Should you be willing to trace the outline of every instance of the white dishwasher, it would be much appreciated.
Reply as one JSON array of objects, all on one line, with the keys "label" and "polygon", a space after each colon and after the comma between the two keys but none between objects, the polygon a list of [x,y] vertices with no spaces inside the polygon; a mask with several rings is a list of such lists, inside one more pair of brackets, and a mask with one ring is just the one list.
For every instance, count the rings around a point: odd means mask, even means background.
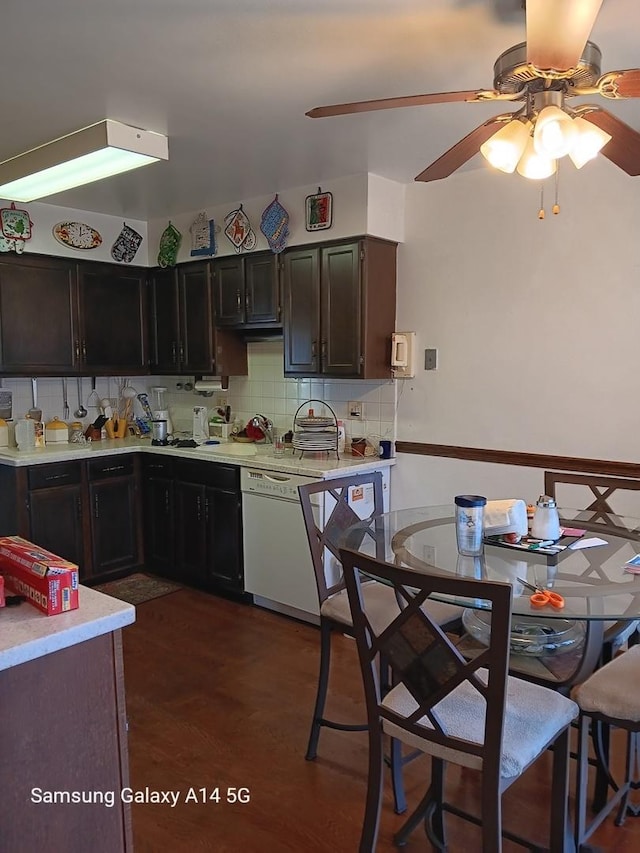
[{"label": "white dishwasher", "polygon": [[253,595],[257,604],[319,625],[318,597],[312,561],[298,493],[298,485],[316,482],[319,478],[242,467],[241,480],[243,514],[244,568],[245,590]]}]

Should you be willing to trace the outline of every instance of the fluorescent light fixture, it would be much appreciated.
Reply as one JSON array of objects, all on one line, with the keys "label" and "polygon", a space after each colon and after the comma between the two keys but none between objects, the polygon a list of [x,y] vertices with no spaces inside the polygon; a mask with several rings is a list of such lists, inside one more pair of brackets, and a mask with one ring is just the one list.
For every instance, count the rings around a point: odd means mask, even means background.
[{"label": "fluorescent light fixture", "polygon": [[556,161],[539,154],[534,147],[534,140],[530,138],[523,154],[517,166],[517,172],[521,175],[526,178],[537,180],[549,177],[556,172]]},{"label": "fluorescent light fixture", "polygon": [[506,173],[513,173],[519,160],[525,149],[530,136],[531,121],[524,122],[517,120],[512,120],[502,127],[485,142],[481,145],[480,150],[482,154],[493,167]]},{"label": "fluorescent light fixture", "polygon": [[580,169],[586,163],[595,158],[602,148],[610,141],[612,137],[602,129],[583,118],[579,116],[573,119],[574,125],[578,128],[579,133],[569,153],[569,156],[576,168]]},{"label": "fluorescent light fixture", "polygon": [[43,145],[0,163],[0,197],[19,202],[28,202],[128,171],[168,157],[168,140],[164,135],[135,128],[107,119]]}]

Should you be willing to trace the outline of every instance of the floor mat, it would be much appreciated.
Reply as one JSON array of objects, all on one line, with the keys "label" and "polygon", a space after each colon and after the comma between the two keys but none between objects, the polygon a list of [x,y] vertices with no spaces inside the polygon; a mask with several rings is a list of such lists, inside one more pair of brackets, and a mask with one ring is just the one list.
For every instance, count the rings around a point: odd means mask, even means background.
[{"label": "floor mat", "polygon": [[129,603],[135,605],[175,592],[182,588],[180,584],[166,579],[141,573],[136,573],[127,577],[102,584],[93,587],[97,590]]}]

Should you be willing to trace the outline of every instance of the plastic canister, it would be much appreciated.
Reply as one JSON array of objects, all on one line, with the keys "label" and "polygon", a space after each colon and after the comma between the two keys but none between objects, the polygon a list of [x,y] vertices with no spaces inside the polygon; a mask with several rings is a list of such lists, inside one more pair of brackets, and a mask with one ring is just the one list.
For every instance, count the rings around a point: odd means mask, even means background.
[{"label": "plastic canister", "polygon": [[16,443],[19,450],[30,450],[35,448],[35,422],[29,418],[17,420],[15,428],[15,433]]},{"label": "plastic canister", "polygon": [[471,495],[460,495],[455,497],[455,522],[457,547],[460,554],[470,556],[480,556],[483,551],[483,534],[484,510],[487,500],[485,496]]},{"label": "plastic canister", "polygon": [[561,534],[558,511],[555,500],[551,496],[541,495],[537,502],[531,529],[531,536],[536,539],[545,540],[555,540],[559,539]]},{"label": "plastic canister", "polygon": [[68,443],[69,431],[66,422],[60,420],[56,417],[55,417],[45,425],[45,435],[46,443]]},{"label": "plastic canister", "polygon": [[0,447],[8,447],[9,442],[9,438],[8,427],[7,422],[2,418],[0,418]]}]

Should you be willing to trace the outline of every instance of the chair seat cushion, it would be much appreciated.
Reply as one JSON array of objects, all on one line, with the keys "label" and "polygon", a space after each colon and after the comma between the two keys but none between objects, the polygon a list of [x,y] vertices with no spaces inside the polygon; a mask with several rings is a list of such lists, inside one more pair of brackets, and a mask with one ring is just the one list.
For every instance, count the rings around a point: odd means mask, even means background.
[{"label": "chair seat cushion", "polygon": [[[506,695],[502,754],[500,766],[501,777],[508,779],[520,775],[532,761],[536,759],[557,735],[578,716],[578,707],[573,701],[551,689],[509,676]],[[477,689],[465,680],[433,708],[447,735],[479,744],[484,742],[485,703]],[[388,720],[383,718],[383,728],[385,732],[426,753],[459,764],[479,769],[482,765],[482,759],[424,739]],[[382,705],[407,718],[418,708],[418,704],[403,684],[398,684],[382,699]],[[417,724],[434,730],[426,715]],[[479,668],[478,677],[486,683],[487,671]]]},{"label": "chair seat cushion", "polygon": [[[398,615],[399,609],[393,588],[376,581],[368,581],[361,585],[365,611],[374,631],[378,634]],[[348,626],[352,626],[352,619],[346,588],[326,599],[323,603],[320,610],[321,616],[328,618]],[[429,600],[423,607],[438,625],[444,625],[461,618],[462,608],[444,603]]]},{"label": "chair seat cushion", "polygon": [[640,722],[640,646],[636,645],[624,652],[596,671],[584,682],[573,689],[572,696],[584,712],[602,714],[613,719]]}]

